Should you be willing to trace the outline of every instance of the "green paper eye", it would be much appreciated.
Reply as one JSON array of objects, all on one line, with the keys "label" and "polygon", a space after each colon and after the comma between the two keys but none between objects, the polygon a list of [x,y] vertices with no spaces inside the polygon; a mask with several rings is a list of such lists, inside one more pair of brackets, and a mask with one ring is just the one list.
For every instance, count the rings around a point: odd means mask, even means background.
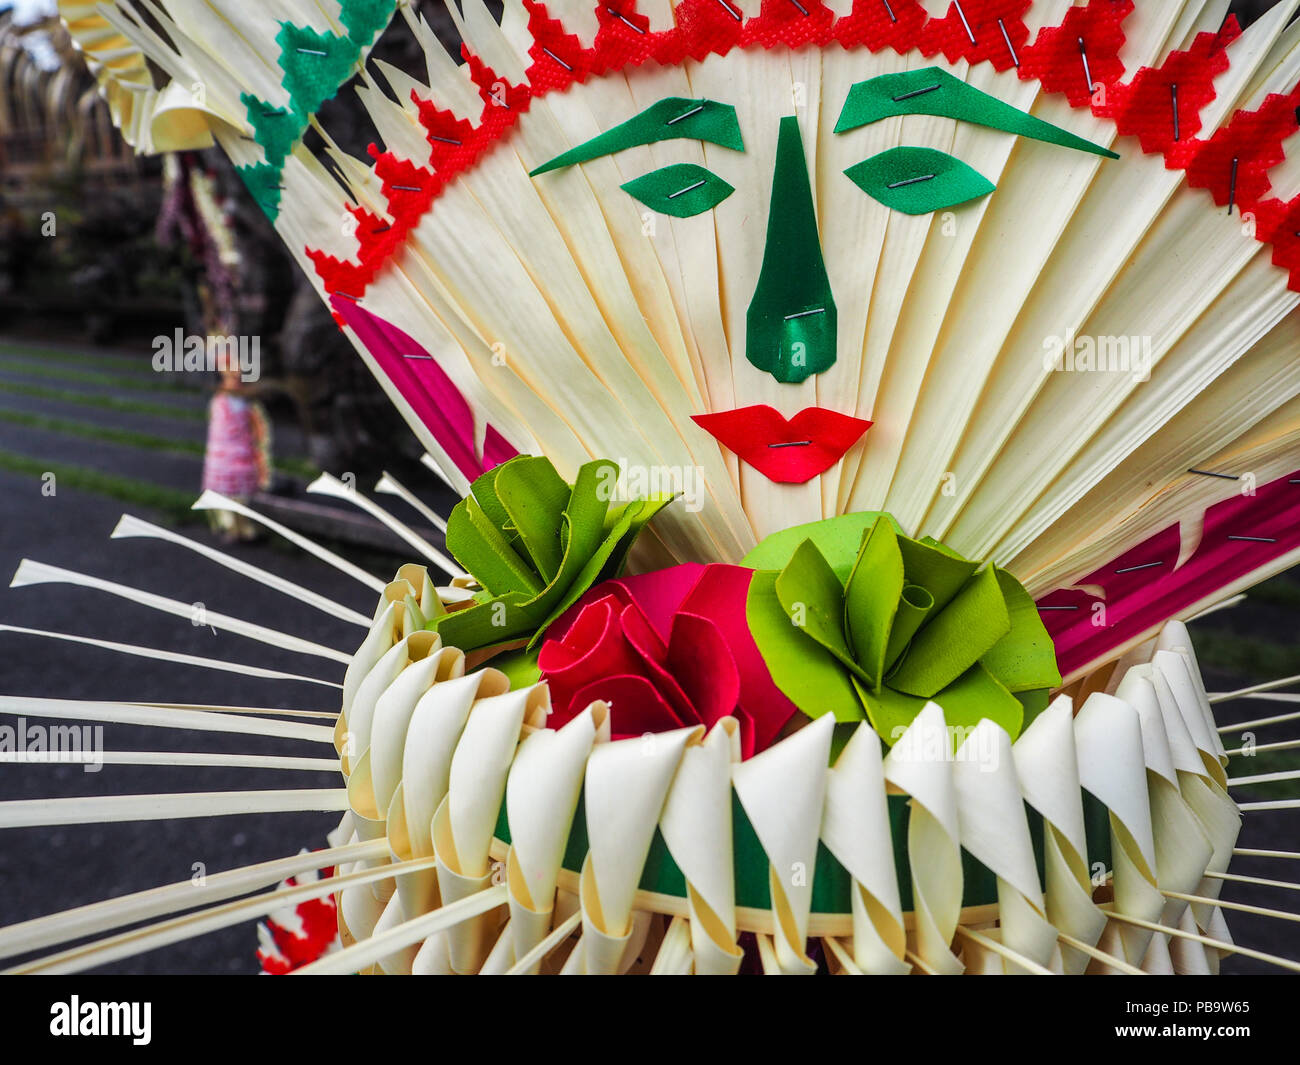
[{"label": "green paper eye", "polygon": [[845,174],[861,189],[888,208],[912,215],[922,214],[945,209],[983,196],[995,190],[994,185],[964,162],[944,152],[935,149],[903,146],[880,153],[845,170]]},{"label": "green paper eye", "polygon": [[711,209],[728,197],[734,190],[732,186],[705,168],[694,164],[673,164],[653,171],[622,185],[620,187],[646,206],[659,213],[676,217],[691,217]]}]

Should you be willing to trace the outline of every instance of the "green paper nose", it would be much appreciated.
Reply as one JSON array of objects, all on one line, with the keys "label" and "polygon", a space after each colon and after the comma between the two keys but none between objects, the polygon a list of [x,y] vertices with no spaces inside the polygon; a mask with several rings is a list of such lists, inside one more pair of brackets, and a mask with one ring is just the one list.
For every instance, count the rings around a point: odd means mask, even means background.
[{"label": "green paper nose", "polygon": [[747,312],[746,356],[751,363],[784,383],[797,383],[830,367],[835,361],[836,339],[836,311],[820,245],[811,189],[797,118],[781,118],[763,262],[757,284]]}]

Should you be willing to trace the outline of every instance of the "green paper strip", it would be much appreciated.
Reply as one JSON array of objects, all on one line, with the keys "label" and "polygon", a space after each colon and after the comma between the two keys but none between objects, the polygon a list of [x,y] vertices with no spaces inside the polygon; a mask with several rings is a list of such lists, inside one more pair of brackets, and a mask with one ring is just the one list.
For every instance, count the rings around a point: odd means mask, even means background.
[{"label": "green paper strip", "polygon": [[890,117],[919,114],[946,117],[1110,158],[1119,158],[1116,153],[1033,116],[982,91],[938,66],[883,75],[854,84],[851,88],[834,131],[843,133]]},{"label": "green paper strip", "polygon": [[1007,609],[1011,626],[1009,632],[982,657],[982,661],[1014,694],[1058,687],[1062,679],[1057,666],[1053,643],[1042,622],[1038,608],[1023,586],[1010,574],[1000,569],[994,569]]},{"label": "green paper strip", "polygon": [[1113,871],[1112,837],[1110,812],[1103,802],[1086,789],[1081,787],[1085,835],[1085,843],[1090,874],[1094,871],[1099,863],[1104,871]]},{"label": "green paper strip", "polygon": [[757,284],[747,311],[746,357],[752,364],[784,383],[797,383],[832,366],[836,360],[837,313],[822,253],[810,182],[797,117],[781,118],[763,260]]},{"label": "green paper strip", "polygon": [[1022,706],[1022,729],[1028,727],[1050,704],[1051,695],[1049,688],[1043,688],[1030,691],[1019,691],[1011,693]]},{"label": "green paper strip", "polygon": [[895,664],[907,649],[912,639],[928,617],[935,609],[935,599],[926,588],[918,584],[908,584],[901,591],[893,624],[889,633],[889,638],[884,657],[884,667],[887,671]]},{"label": "green paper strip", "polygon": [[897,616],[905,589],[904,565],[897,535],[887,521],[879,517],[868,534],[844,589],[843,602],[843,623],[853,647],[855,657],[873,691],[878,693],[889,661],[888,648],[894,642],[893,633],[899,626]]},{"label": "green paper strip", "polygon": [[966,559],[950,549],[929,538],[918,540],[900,537],[899,542],[908,583],[923,587],[934,600],[932,614],[943,610],[979,567],[979,562]]},{"label": "green paper strip", "polygon": [[694,164],[672,164],[658,169],[623,184],[621,188],[649,208],[659,213],[676,217],[689,217],[708,211],[727,198],[734,190],[732,186],[705,168]]},{"label": "green paper strip", "polygon": [[779,602],[791,624],[800,629],[833,655],[847,668],[860,675],[864,680],[869,679],[855,660],[847,642],[844,629],[844,587],[812,541],[806,541],[795,553],[790,562],[775,580],[775,588]]},{"label": "green paper strip", "polygon": [[779,599],[776,588],[777,571],[757,570],[751,580],[746,607],[747,624],[779,689],[812,719],[829,712],[839,721],[855,721],[865,718],[863,706],[850,681],[851,675],[833,655],[791,622]]},{"label": "green paper strip", "polygon": [[546,583],[551,582],[559,571],[562,558],[560,535],[563,515],[571,497],[571,488],[555,471],[549,461],[529,456],[521,456],[518,461],[507,462],[501,466],[495,487],[526,552],[533,563],[533,567]]},{"label": "green paper strip", "polygon": [[[969,897],[978,898],[997,898],[997,876],[962,845],[960,852],[962,870],[963,906],[971,905],[964,900]],[[1044,883],[1040,876],[1040,885]]]},{"label": "green paper strip", "polygon": [[560,154],[533,170],[531,177],[639,146],[670,139],[695,139],[738,151],[745,149],[734,106],[709,100],[670,97],[656,103],[625,122]]},{"label": "green paper strip", "polygon": [[[769,858],[733,788],[731,798],[735,902],[738,907],[759,910],[770,910]],[[811,908],[813,913],[846,915],[852,912],[852,877],[820,840],[813,874]],[[910,795],[893,794],[886,796],[890,839],[902,913],[912,912],[914,901],[907,841],[910,818]],[[686,879],[657,829],[638,884],[640,890],[680,898],[687,896]],[[1097,862],[1110,869],[1109,811],[1085,790],[1083,796],[1088,846],[1087,860],[1090,870]],[[962,848],[963,907],[983,906],[998,901],[996,876]],[[564,869],[575,874],[581,871],[590,847],[586,816],[585,789],[580,793],[561,864]],[[1040,885],[1045,885],[1044,823],[1041,815],[1026,803],[1024,807]],[[507,847],[512,841],[507,805],[503,799],[492,835]]]},{"label": "green paper strip", "polygon": [[779,570],[785,567],[797,548],[806,540],[812,540],[841,581],[847,582],[856,562],[864,537],[882,515],[900,537],[902,529],[892,516],[873,511],[862,511],[794,526],[774,533],[765,538],[742,559],[741,565],[758,570]]},{"label": "green paper strip", "polygon": [[605,459],[583,465],[572,489],[560,479],[546,459],[519,455],[479,478],[472,485],[473,495],[456,506],[449,517],[446,541],[451,554],[483,585],[487,595],[474,605],[445,615],[431,623],[447,643],[467,651],[527,640],[531,652],[549,625],[593,584],[618,574],[640,530],[672,497],[659,497],[610,508],[608,488],[619,468]]},{"label": "green paper strip", "polygon": [[995,186],[967,164],[944,152],[929,148],[904,146],[886,150],[843,171],[858,187],[888,208],[910,215],[918,215],[946,209],[978,198],[994,191]]},{"label": "green paper strip", "polygon": [[737,905],[751,905],[760,909],[771,909],[771,896],[769,876],[770,860],[736,792],[732,788],[731,795],[735,888]]},{"label": "green paper strip", "polygon": [[889,686],[910,695],[932,698],[964,674],[1010,630],[1010,620],[994,567],[987,567],[965,585],[944,610],[933,617],[914,638],[907,654],[888,677]]}]

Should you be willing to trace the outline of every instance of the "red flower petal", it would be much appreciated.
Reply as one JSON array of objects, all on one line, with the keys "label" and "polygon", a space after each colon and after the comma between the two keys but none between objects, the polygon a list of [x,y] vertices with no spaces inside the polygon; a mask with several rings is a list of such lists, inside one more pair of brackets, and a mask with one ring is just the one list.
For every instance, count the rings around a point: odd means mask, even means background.
[{"label": "red flower petal", "polygon": [[539,655],[539,669],[552,688],[553,728],[564,724],[596,698],[620,701],[614,712],[613,731],[623,737],[699,723],[711,726],[729,714],[739,720],[742,754],[745,758],[769,746],[798,709],[775,685],[747,626],[746,604],[753,571],[741,566],[689,564],[605,582],[593,589],[553,625]]},{"label": "red flower petal", "polygon": [[574,702],[584,707],[596,700],[603,700],[610,704],[611,735],[615,740],[671,730],[688,723],[680,721],[650,681],[643,677],[631,675],[603,676],[577,691]]},{"label": "red flower petal", "polygon": [[558,728],[582,711],[588,704],[575,697],[578,690],[595,678],[614,675],[643,672],[641,656],[624,638],[618,599],[605,595],[582,610],[562,640],[546,640],[539,653],[538,668],[548,681],[553,711],[551,725]]},{"label": "red flower petal", "polygon": [[752,722],[748,729],[742,726],[742,742],[748,732],[748,745],[742,747],[745,757],[769,746],[789,719],[797,712],[797,707],[777,688],[750,632],[745,611],[753,571],[739,566],[709,565],[681,605],[682,612],[708,618],[721,636],[736,667],[740,687],[738,700],[742,723]]},{"label": "red flower petal", "polygon": [[649,680],[671,708],[675,719],[683,724],[695,723],[701,719],[690,699],[668,666],[668,647],[654,630],[638,605],[633,603],[625,607],[621,615],[624,638],[641,656],[639,673]]},{"label": "red flower petal", "polygon": [[740,688],[739,673],[730,647],[713,622],[699,615],[680,613],[674,620],[667,656],[672,673],[685,693],[701,723],[710,728],[721,718],[732,714],[739,704]]}]

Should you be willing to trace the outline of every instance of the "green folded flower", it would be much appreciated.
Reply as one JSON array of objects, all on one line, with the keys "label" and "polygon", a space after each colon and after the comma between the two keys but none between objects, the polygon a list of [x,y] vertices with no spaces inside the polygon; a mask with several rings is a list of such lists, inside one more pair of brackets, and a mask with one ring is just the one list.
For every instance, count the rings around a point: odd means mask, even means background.
[{"label": "green folded flower", "polygon": [[453,611],[429,622],[447,644],[468,651],[527,640],[530,650],[547,627],[594,584],[618,575],[641,529],[673,497],[659,496],[627,502],[613,502],[620,468],[609,460],[597,460],[581,466],[574,486],[565,482],[546,458],[518,455],[474,480],[470,495],[453,509],[447,524],[446,548],[482,587],[473,606]]},{"label": "green folded flower", "polygon": [[758,546],[744,562],[759,567],[750,588],[746,612],[751,631],[778,687],[811,718],[831,712],[839,722],[867,719],[886,742],[893,743],[930,699],[940,704],[949,725],[973,726],[987,716],[1016,737],[1024,724],[1046,706],[1049,690],[1061,683],[1052,643],[1024,586],[1004,570],[967,559],[929,537],[917,540],[902,535],[890,516],[854,514],[779,533]]}]

